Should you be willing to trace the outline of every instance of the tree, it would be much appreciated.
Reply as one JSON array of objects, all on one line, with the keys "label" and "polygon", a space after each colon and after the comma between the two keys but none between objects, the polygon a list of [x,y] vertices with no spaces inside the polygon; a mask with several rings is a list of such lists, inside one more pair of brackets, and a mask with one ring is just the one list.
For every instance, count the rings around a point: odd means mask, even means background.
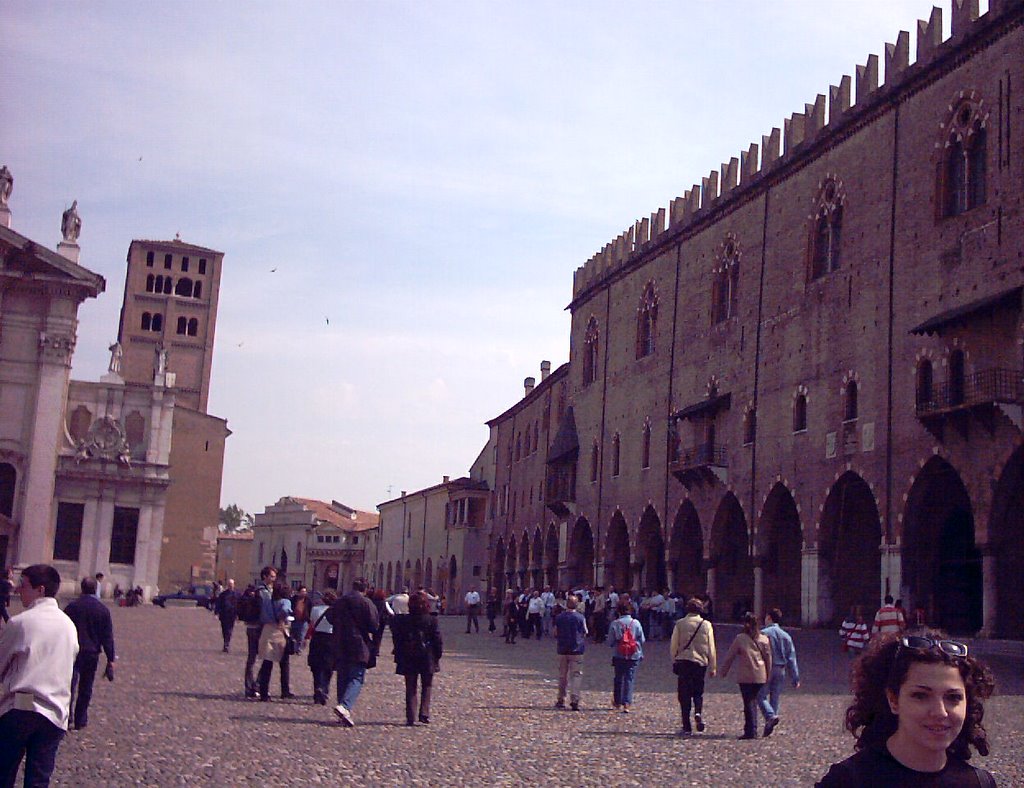
[{"label": "tree", "polygon": [[229,533],[251,529],[253,522],[252,516],[243,510],[236,504],[231,504],[224,508],[219,508],[219,518],[220,530]]}]

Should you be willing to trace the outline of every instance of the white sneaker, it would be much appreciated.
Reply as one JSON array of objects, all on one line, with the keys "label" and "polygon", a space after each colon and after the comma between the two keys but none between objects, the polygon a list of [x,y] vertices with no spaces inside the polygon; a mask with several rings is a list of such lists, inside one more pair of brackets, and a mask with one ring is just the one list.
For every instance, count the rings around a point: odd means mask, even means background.
[{"label": "white sneaker", "polygon": [[350,710],[341,704],[339,704],[333,708],[334,712],[344,726],[349,727],[354,727],[354,721]]}]

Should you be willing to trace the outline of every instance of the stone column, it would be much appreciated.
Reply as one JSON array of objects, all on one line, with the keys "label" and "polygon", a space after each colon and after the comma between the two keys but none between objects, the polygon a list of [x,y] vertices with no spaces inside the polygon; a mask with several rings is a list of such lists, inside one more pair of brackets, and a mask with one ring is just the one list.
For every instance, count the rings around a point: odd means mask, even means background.
[{"label": "stone column", "polygon": [[880,546],[881,558],[881,581],[880,598],[884,599],[885,594],[892,594],[894,598],[900,598],[902,594],[902,562],[901,547],[896,544],[884,544]]},{"label": "stone column", "polygon": [[822,623],[819,601],[819,551],[817,547],[805,548],[801,551],[801,590],[802,626],[812,626]]},{"label": "stone column", "polygon": [[759,556],[755,556],[754,561],[753,575],[754,581],[754,592],[753,611],[755,615],[761,616],[764,608],[764,578],[763,559]]},{"label": "stone column", "polygon": [[151,568],[149,563],[150,547],[153,514],[151,505],[147,503],[141,503],[139,510],[139,515],[134,562],[133,585],[147,585],[155,581],[155,577],[150,578]]},{"label": "stone column", "polygon": [[93,571],[109,575],[109,564],[114,508],[114,500],[116,492],[114,489],[100,490],[97,514],[98,519],[96,533],[96,556]]},{"label": "stone column", "polygon": [[84,503],[83,519],[78,568],[78,574],[82,576],[96,574],[97,548],[100,518],[99,501],[90,497]]},{"label": "stone column", "polygon": [[65,329],[51,332],[40,332],[38,350],[38,378],[34,411],[35,416],[24,483],[22,515],[18,541],[17,564],[21,566],[52,562],[55,519],[53,502],[58,455],[64,434],[63,422],[66,403],[71,358],[75,343],[73,324]]},{"label": "stone column", "polygon": [[989,638],[994,637],[997,633],[997,620],[999,605],[997,589],[997,560],[993,546],[989,544],[984,544],[978,546],[982,554],[983,594],[983,624],[978,636]]},{"label": "stone column", "polygon": [[706,570],[706,592],[711,599],[713,603],[717,601],[716,576],[716,570],[714,566],[709,566]]},{"label": "stone column", "polygon": [[[150,517],[147,566],[149,570],[148,576],[136,582],[143,587],[144,597],[148,600],[155,594],[159,581],[159,569],[160,557],[163,545],[163,527],[165,511],[163,503],[158,505],[154,504],[150,510]],[[161,498],[165,498],[165,491],[161,491]],[[255,558],[255,549],[252,554]]]}]

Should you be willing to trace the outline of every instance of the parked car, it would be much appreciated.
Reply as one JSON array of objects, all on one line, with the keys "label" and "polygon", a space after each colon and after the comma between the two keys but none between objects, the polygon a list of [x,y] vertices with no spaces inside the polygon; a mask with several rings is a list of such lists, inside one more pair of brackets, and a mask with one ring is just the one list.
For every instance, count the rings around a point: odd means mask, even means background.
[{"label": "parked car", "polygon": [[163,594],[153,597],[152,601],[155,606],[166,607],[166,602],[179,603],[185,603],[194,601],[196,606],[211,609],[215,601],[213,597],[211,588],[207,586],[197,586],[187,590],[180,590],[172,594]]}]

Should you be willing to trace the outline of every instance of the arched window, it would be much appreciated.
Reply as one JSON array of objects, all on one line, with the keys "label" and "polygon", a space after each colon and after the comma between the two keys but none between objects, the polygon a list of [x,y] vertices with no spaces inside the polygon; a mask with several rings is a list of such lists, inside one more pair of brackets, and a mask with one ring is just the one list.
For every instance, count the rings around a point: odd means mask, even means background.
[{"label": "arched window", "polygon": [[841,182],[829,176],[820,187],[812,229],[810,279],[814,280],[838,269],[840,265],[840,246],[845,195]]},{"label": "arched window", "polygon": [[187,277],[180,277],[175,288],[175,295],[186,297],[192,297],[192,280]]},{"label": "arched window", "polygon": [[141,329],[144,331],[148,331],[152,329],[152,318],[151,314],[147,312],[143,312],[141,318]]},{"label": "arched window", "polygon": [[650,420],[648,418],[645,422],[642,433],[642,441],[641,468],[645,469],[650,467],[651,430]]},{"label": "arched window", "polygon": [[636,358],[642,358],[653,354],[655,349],[655,343],[658,303],[655,287],[653,281],[646,284],[637,312]]},{"label": "arched window", "polygon": [[198,318],[192,318],[188,320],[187,328],[187,332],[188,336],[197,336],[198,328]]},{"label": "arched window", "polygon": [[612,443],[612,476],[615,477],[619,476],[620,472],[621,442],[619,434],[617,433],[613,436]]},{"label": "arched window", "polygon": [[166,276],[164,280],[163,287],[163,294],[172,294],[172,277]]},{"label": "arched window", "polygon": [[176,334],[181,335],[185,335],[187,328],[187,319],[182,316],[177,318]]},{"label": "arched window", "polygon": [[805,394],[801,393],[796,396],[794,401],[793,414],[793,432],[799,432],[807,430],[807,398]]},{"label": "arched window", "polygon": [[962,101],[954,112],[945,131],[945,143],[941,168],[942,205],[945,216],[954,216],[984,204],[986,200],[986,178],[987,136],[986,129],[987,113],[982,112],[980,102],[974,101],[973,96]]},{"label": "arched window", "polygon": [[596,318],[591,316],[587,326],[584,342],[583,377],[584,386],[593,383],[596,379],[598,364],[598,354],[599,332],[598,324]]},{"label": "arched window", "polygon": [[202,287],[202,281],[195,281],[193,288],[192,297],[198,299],[201,297]]},{"label": "arched window", "polygon": [[738,307],[738,283],[740,259],[740,249],[735,237],[729,233],[718,250],[716,264],[713,270],[712,299],[711,315],[713,324],[721,323],[736,315]]},{"label": "arched window", "polygon": [[78,405],[71,415],[69,431],[72,437],[77,441],[84,441],[88,434],[89,429],[93,421],[92,414],[84,405]]},{"label": "arched window", "polygon": [[164,275],[157,275],[155,278],[154,292],[162,294],[164,285]]},{"label": "arched window", "polygon": [[154,314],[152,318],[151,331],[158,332],[162,330],[162,326],[163,318],[161,314]]},{"label": "arched window", "polygon": [[524,433],[525,437],[524,457],[531,455],[531,442],[532,438],[530,429],[528,426]]},{"label": "arched window", "polygon": [[928,408],[933,402],[934,378],[934,374],[932,362],[925,357],[920,363],[917,370],[916,389],[916,404],[919,411]]},{"label": "arched window", "polygon": [[521,433],[518,433],[516,438],[515,449],[515,454],[514,458],[517,463],[521,458],[521,450],[522,446]]},{"label": "arched window", "polygon": [[153,273],[146,276],[146,284],[145,286],[146,292],[153,292],[154,288],[155,281]]},{"label": "arched window", "polygon": [[845,398],[844,421],[850,421],[858,419],[858,386],[856,380],[850,380],[847,384],[845,392]]},{"label": "arched window", "polygon": [[296,545],[295,557],[296,555],[295,561],[296,565],[301,565],[301,542],[297,542]]},{"label": "arched window", "polygon": [[134,450],[142,446],[145,440],[145,418],[137,411],[132,411],[125,419],[125,436],[131,450]]},{"label": "arched window", "polygon": [[535,453],[538,449],[539,441],[539,424],[535,421],[534,428],[534,432],[533,447]]},{"label": "arched window", "polygon": [[596,482],[598,477],[598,471],[599,451],[597,442],[595,441],[592,446],[590,462],[590,482]]},{"label": "arched window", "polygon": [[964,354],[961,349],[957,348],[950,353],[949,360],[949,389],[950,405],[956,406],[964,403],[965,397],[965,363]]}]

